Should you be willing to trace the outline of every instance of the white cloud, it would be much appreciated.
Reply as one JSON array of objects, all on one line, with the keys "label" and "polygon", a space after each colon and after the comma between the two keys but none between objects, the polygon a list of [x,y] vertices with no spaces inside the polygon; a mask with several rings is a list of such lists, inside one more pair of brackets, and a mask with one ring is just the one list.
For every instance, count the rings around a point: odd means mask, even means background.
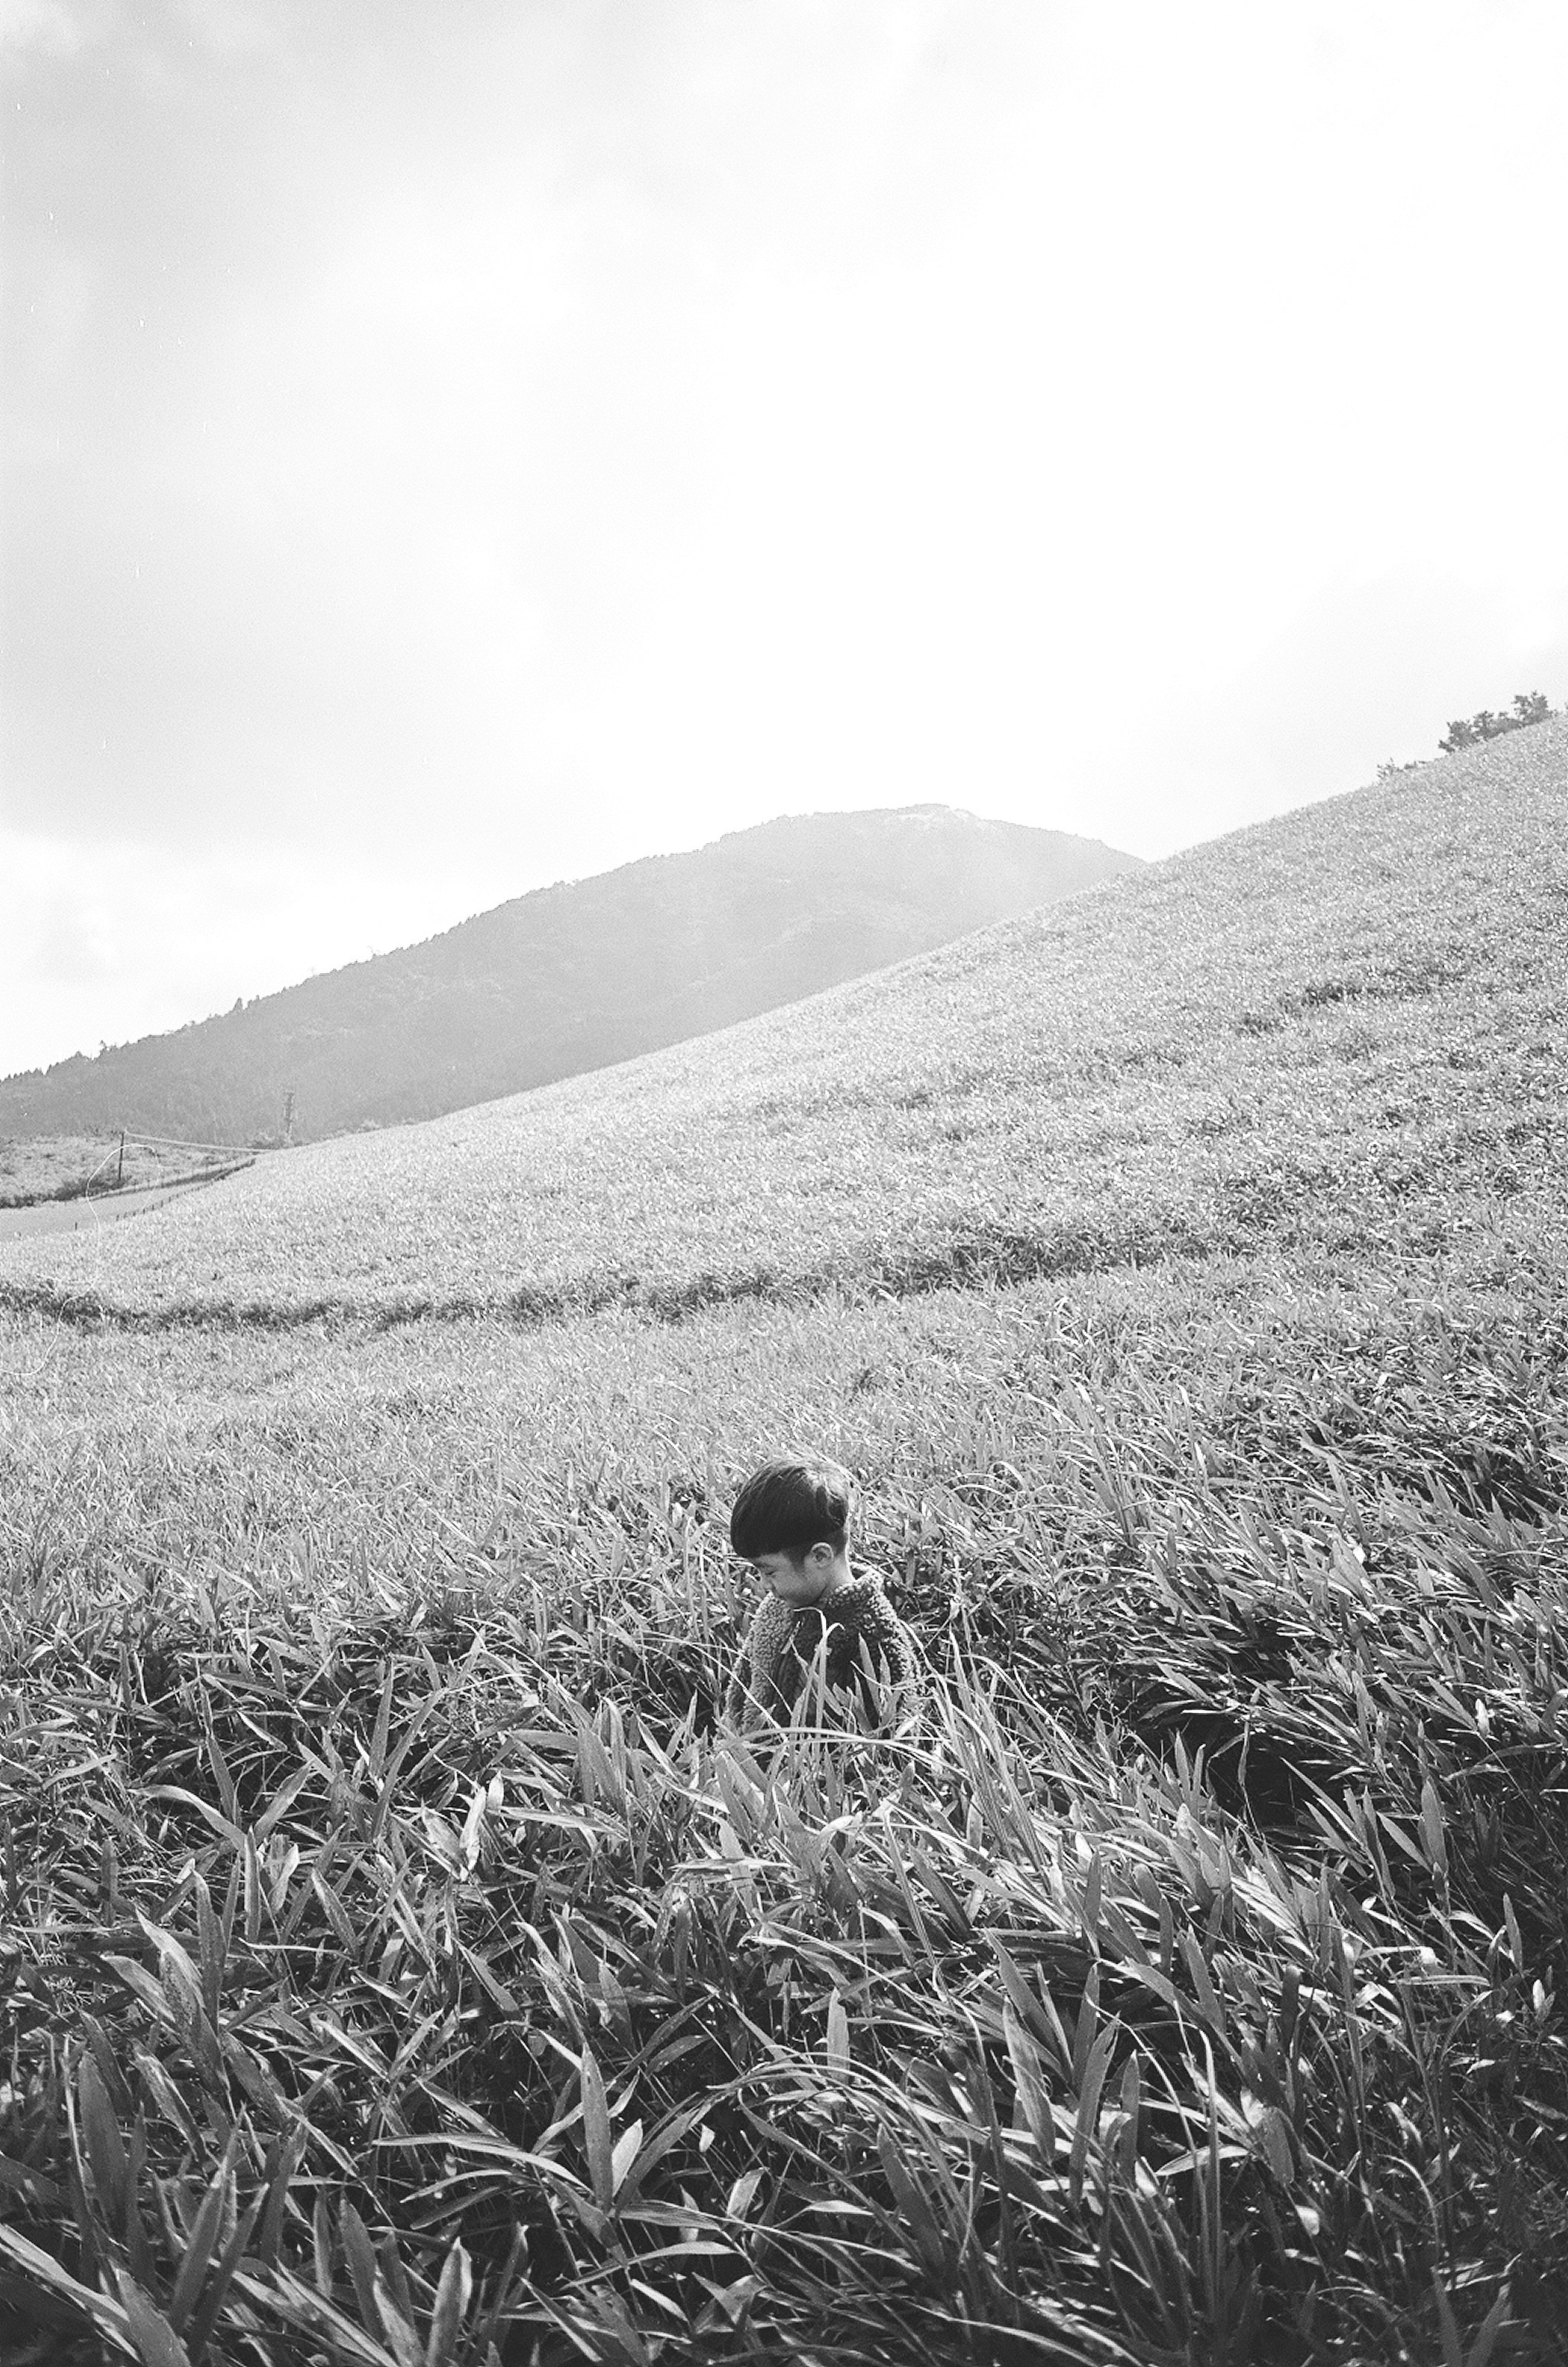
[{"label": "white cloud", "polygon": [[[1521,0],[1172,11],[986,0],[760,0],[375,14],[231,4],[197,40],[178,10],[115,36],[147,69],[117,80],[35,55],[23,87],[23,366],[17,376],[6,815],[70,869],[100,844],[152,851],[219,898],[246,878],[355,879],[369,849],[389,943],[433,876],[478,903],[789,810],[942,798],[1156,850],[1366,776],[1379,757],[1429,748],[1449,714],[1538,686],[1564,698],[1562,550],[1568,546],[1568,446],[1558,419],[1568,331],[1552,297],[1568,167],[1557,124],[1568,17]],[[89,1034],[124,1036],[142,990],[111,964]],[[171,966],[160,1010],[195,981]]]},{"label": "white cloud", "polygon": [[112,0],[0,0],[0,50],[20,54],[30,51],[57,58],[73,57],[107,36],[118,21],[118,12]]},{"label": "white cloud", "polygon": [[422,880],[367,863],[307,866],[277,855],[173,856],[130,844],[71,845],[53,839],[0,831],[0,1076],[179,1025],[325,969],[434,934],[509,892],[476,868],[434,873]]}]

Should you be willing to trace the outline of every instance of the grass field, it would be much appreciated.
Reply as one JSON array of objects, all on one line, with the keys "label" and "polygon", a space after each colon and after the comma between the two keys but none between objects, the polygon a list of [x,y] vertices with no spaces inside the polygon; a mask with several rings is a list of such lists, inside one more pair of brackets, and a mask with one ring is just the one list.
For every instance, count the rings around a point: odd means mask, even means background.
[{"label": "grass field", "polygon": [[[140,1217],[91,1257],[45,1241],[1,1252],[0,1542],[6,1570],[0,1815],[10,2058],[0,2101],[0,2344],[11,2355],[384,2362],[711,2360],[1175,2361],[1554,2360],[1568,2292],[1568,2057],[1557,1999],[1568,1945],[1568,1215],[1562,1188],[1562,935],[1568,735],[1549,724],[706,1044],[418,1130],[299,1152],[175,1216]],[[900,1748],[799,1735],[765,1765],[712,1725],[748,1601],[723,1543],[727,1498],[750,1460],[789,1438],[825,1444],[863,1480],[867,1557],[887,1567],[932,1670],[924,1729]]]},{"label": "grass field", "polygon": [[309,1147],[208,1200],[140,1223],[107,1249],[41,1243],[9,1254],[1,1279],[12,1305],[99,1302],[167,1320],[575,1311],[629,1299],[659,1310],[839,1284],[904,1288],[988,1272],[1003,1279],[1285,1237],[1350,1248],[1399,1210],[1445,1211],[1454,1193],[1506,1191],[1561,1160],[1568,982],[1562,959],[1568,862],[1562,825],[1568,722],[1555,721],[1235,838],[730,1032],[425,1126]]},{"label": "grass field", "polygon": [[0,1138],[0,1208],[23,1206],[122,1186],[129,1189],[155,1185],[168,1178],[188,1172],[198,1162],[184,1146],[127,1138],[121,1161],[118,1134]]}]

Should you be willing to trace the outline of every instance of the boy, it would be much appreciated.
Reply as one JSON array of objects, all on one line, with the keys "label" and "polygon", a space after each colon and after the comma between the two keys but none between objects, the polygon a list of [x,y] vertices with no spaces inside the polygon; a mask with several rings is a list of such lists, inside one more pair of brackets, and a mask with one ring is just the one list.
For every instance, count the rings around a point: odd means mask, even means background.
[{"label": "boy", "polygon": [[913,1707],[916,1670],[912,1637],[893,1611],[878,1578],[870,1571],[852,1572],[847,1556],[854,1487],[849,1474],[829,1461],[788,1459],[766,1463],[747,1479],[733,1506],[729,1533],[734,1552],[755,1567],[769,1588],[755,1612],[727,1697],[727,1716],[746,1733],[774,1721],[786,1722],[826,1644],[826,1678],[829,1688],[858,1688],[863,1702],[875,1718],[889,1709],[895,1720]]}]

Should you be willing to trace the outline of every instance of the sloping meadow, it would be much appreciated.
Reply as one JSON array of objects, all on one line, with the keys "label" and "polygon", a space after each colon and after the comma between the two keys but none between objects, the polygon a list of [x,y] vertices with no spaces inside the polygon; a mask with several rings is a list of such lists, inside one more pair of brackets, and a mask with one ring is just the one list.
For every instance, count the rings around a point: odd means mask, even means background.
[{"label": "sloping meadow", "polygon": [[1489,1199],[1551,1173],[1562,1156],[1568,890],[1568,722],[1553,721],[1229,839],[803,1005],[671,1051],[434,1123],[277,1155],[217,1192],[100,1237],[15,1243],[0,1251],[0,1303],[186,1323],[506,1312],[526,1319],[629,1302],[673,1314],[725,1297],[778,1297],[834,1285],[906,1290],[985,1276],[1006,1281],[1292,1240],[1348,1249],[1392,1228],[1441,1229],[1469,1193]]},{"label": "sloping meadow", "polygon": [[[0,2356],[179,2367],[566,2367],[567,2361],[1293,2362],[1555,2361],[1568,2295],[1568,1229],[1553,1154],[1560,1084],[1564,735],[1551,724],[702,1047],[428,1127],[283,1158],[174,1221],[138,1219],[90,1251],[12,1248],[0,1327]],[[761,1756],[717,1730],[713,1709],[747,1610],[724,1513],[748,1463],[795,1440],[840,1454],[864,1482],[866,1556],[886,1567],[931,1670],[921,1720],[897,1738],[799,1731]]]},{"label": "sloping meadow", "polygon": [[[1451,1254],[1351,1272],[1296,1256],[859,1307],[719,1308],[674,1327],[621,1312],[569,1325],[210,1335],[13,1324],[3,1497],[10,1594],[0,1763],[12,2062],[0,2105],[0,2340],[154,2361],[436,2362],[716,2360],[1178,2361],[1552,2359],[1568,2287],[1568,2064],[1558,2002],[1567,1942],[1568,1253],[1560,1217],[1514,1202]],[[853,1460],[867,1485],[866,1551],[888,1569],[932,1671],[921,1727],[895,1743],[799,1734],[761,1759],[715,1732],[711,1710],[745,1611],[724,1547],[724,1504],[750,1457],[798,1428]]]}]

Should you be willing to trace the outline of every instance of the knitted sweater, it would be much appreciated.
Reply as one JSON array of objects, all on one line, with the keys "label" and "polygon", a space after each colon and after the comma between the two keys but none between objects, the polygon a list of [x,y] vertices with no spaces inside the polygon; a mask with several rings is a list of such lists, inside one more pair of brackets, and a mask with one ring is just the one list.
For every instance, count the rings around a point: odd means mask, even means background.
[{"label": "knitted sweater", "polygon": [[827,1636],[827,1681],[829,1689],[858,1687],[863,1703],[874,1715],[880,1707],[864,1674],[863,1646],[894,1697],[896,1716],[911,1706],[917,1675],[912,1638],[892,1608],[878,1576],[863,1570],[818,1603],[792,1608],[770,1590],[764,1594],[751,1620],[727,1697],[727,1715],[747,1731],[771,1720],[787,1721]]}]

